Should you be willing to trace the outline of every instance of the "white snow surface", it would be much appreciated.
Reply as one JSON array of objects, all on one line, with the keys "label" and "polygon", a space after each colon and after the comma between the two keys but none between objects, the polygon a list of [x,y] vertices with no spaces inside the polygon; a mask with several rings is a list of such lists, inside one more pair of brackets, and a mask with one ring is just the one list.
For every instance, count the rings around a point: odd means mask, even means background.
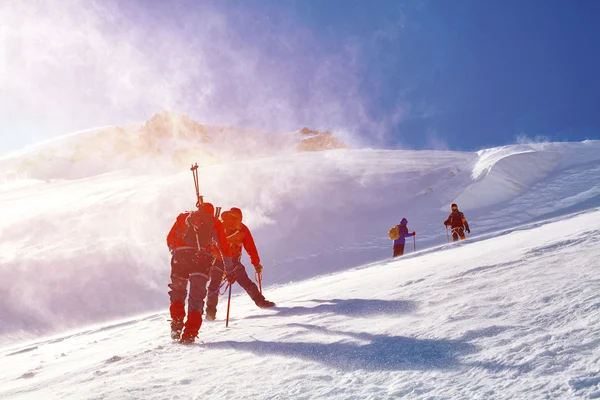
[{"label": "white snow surface", "polygon": [[[170,159],[140,154],[124,159],[68,157],[75,135],[1,158],[0,214],[0,398],[166,399],[210,398],[305,399],[471,398],[492,399],[600,398],[600,245],[600,142],[529,144],[470,152],[353,149],[308,153],[291,152],[288,140],[269,140],[269,154],[250,155],[215,138],[203,148],[218,160],[200,168],[200,186],[206,200],[223,207],[240,206],[244,211],[244,221],[252,229],[264,267],[264,293],[279,306],[259,311],[244,292],[234,290],[230,328],[224,328],[224,297],[216,321],[203,323],[198,343],[186,347],[170,342],[168,316],[169,256],[164,239],[177,214],[196,203],[190,170],[174,168]],[[457,202],[473,229],[466,242],[448,245],[443,223],[452,202]],[[387,230],[405,216],[410,230],[417,231],[415,253],[410,239],[404,258],[392,260]]]}]

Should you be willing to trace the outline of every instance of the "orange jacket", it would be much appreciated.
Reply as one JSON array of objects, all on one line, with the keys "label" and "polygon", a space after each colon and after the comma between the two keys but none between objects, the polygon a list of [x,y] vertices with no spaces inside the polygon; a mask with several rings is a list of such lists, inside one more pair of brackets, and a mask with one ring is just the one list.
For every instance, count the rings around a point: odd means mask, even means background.
[{"label": "orange jacket", "polygon": [[[191,246],[183,241],[183,233],[186,228],[186,219],[190,213],[189,211],[180,214],[177,218],[166,238],[167,244],[171,251],[180,247]],[[232,257],[231,249],[228,243],[226,234],[221,221],[217,218],[213,217],[214,226],[213,229],[213,246],[219,246],[222,252],[225,257]]]},{"label": "orange jacket", "polygon": [[[237,258],[242,256],[242,246],[249,255],[252,265],[256,266],[256,265],[260,264],[260,260],[256,246],[251,233],[248,227],[242,223],[240,230],[230,231],[225,231],[231,251],[232,257]],[[217,258],[221,259],[219,252],[213,247],[213,252]]]}]

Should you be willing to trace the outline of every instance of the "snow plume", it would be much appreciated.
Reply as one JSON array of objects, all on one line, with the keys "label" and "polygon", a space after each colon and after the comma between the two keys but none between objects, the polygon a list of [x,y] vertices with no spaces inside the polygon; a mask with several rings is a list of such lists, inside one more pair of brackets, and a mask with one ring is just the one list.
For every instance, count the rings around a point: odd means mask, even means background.
[{"label": "snow plume", "polygon": [[516,143],[519,144],[523,145],[530,144],[534,144],[549,143],[550,139],[546,136],[541,135],[537,135],[533,137],[531,137],[523,133],[519,135],[518,135],[516,139]]},{"label": "snow plume", "polygon": [[3,90],[0,110],[0,129],[8,134],[11,147],[92,126],[108,125],[117,121],[142,121],[164,108],[190,114],[194,119],[208,123],[240,125],[259,129],[294,130],[306,125],[319,130],[338,130],[344,134],[341,139],[352,144],[351,133],[374,126],[366,110],[367,99],[359,93],[358,70],[361,49],[357,46],[347,46],[335,54],[328,53],[310,31],[294,25],[292,20],[283,18],[286,28],[277,35],[271,35],[259,15],[241,17],[234,6],[226,8],[214,2],[181,1],[176,3],[118,2],[87,2],[79,0],[67,0],[58,2],[4,2],[0,9],[0,86]]},{"label": "snow plume", "polygon": [[[163,257],[157,245],[163,237],[146,234],[147,230],[164,232],[168,223],[155,216],[161,203],[149,204],[148,180],[131,180],[113,173],[90,181],[63,182],[52,185],[41,183],[30,185],[27,190],[14,192],[3,197],[6,208],[2,215],[3,223],[0,262],[0,288],[4,301],[2,309],[2,331],[14,331],[18,328],[33,333],[57,326],[69,327],[73,320],[85,320],[94,314],[101,319],[117,311],[117,316],[128,310],[143,310],[142,304],[153,304],[148,294],[153,292],[155,276],[153,266]],[[9,238],[20,237],[18,242]],[[134,288],[136,296],[130,297]]]}]

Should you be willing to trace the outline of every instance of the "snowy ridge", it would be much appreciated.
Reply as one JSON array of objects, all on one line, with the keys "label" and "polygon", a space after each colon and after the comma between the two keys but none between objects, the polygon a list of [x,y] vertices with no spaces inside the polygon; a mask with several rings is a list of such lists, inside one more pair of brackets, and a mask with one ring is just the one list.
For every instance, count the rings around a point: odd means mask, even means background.
[{"label": "snowy ridge", "polygon": [[[155,115],[143,124],[129,124],[122,126],[109,126],[77,132],[59,137],[4,156],[0,158],[0,183],[26,179],[55,180],[60,179],[79,179],[124,169],[144,173],[176,173],[195,163],[206,166],[232,161],[284,155],[292,155],[302,150],[301,144],[306,141],[306,136],[299,131],[283,133],[264,132],[240,127],[206,125],[193,120],[186,115],[165,111]],[[328,143],[304,146],[316,151],[328,149]],[[330,142],[338,139],[328,132]],[[314,135],[307,139],[315,139]]]},{"label": "snowy ridge", "polygon": [[[405,216],[409,221],[409,229],[418,231],[416,242],[419,249],[440,245],[447,240],[443,224],[450,203],[456,201],[467,215],[475,236],[600,205],[600,142],[592,142],[509,146],[479,153],[358,149],[308,153],[289,152],[285,147],[278,156],[234,158],[210,141],[211,151],[221,162],[200,168],[200,186],[208,201],[225,208],[237,206],[244,210],[245,220],[254,233],[265,270],[265,285],[281,284],[343,270],[390,257],[387,229]],[[0,343],[22,334],[26,337],[164,308],[169,259],[163,240],[178,213],[193,206],[194,190],[188,166],[177,170],[160,156],[147,168],[125,157],[120,164],[88,159],[77,169],[55,160],[53,165],[41,162],[34,176],[9,179],[0,188],[0,293],[2,300]],[[53,142],[51,147],[68,153],[70,145]],[[3,158],[4,163],[19,165],[24,158]],[[518,191],[511,186],[515,178],[522,179]],[[33,270],[38,279],[29,279]]]}]

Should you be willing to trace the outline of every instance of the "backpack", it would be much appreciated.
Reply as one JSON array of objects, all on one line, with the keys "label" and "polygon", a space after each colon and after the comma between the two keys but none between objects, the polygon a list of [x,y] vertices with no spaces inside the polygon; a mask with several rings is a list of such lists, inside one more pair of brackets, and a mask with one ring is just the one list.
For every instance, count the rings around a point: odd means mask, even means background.
[{"label": "backpack", "polygon": [[185,220],[185,229],[183,233],[183,240],[187,245],[195,247],[204,248],[211,247],[214,227],[214,218],[212,214],[208,214],[200,210],[198,211],[191,211]]},{"label": "backpack", "polygon": [[456,227],[461,227],[463,226],[463,222],[464,216],[462,212],[458,211],[454,212],[452,212],[448,218],[450,223],[451,227],[455,228]]},{"label": "backpack", "polygon": [[396,240],[400,238],[399,228],[398,224],[390,229],[388,234],[391,241],[392,240]]}]

